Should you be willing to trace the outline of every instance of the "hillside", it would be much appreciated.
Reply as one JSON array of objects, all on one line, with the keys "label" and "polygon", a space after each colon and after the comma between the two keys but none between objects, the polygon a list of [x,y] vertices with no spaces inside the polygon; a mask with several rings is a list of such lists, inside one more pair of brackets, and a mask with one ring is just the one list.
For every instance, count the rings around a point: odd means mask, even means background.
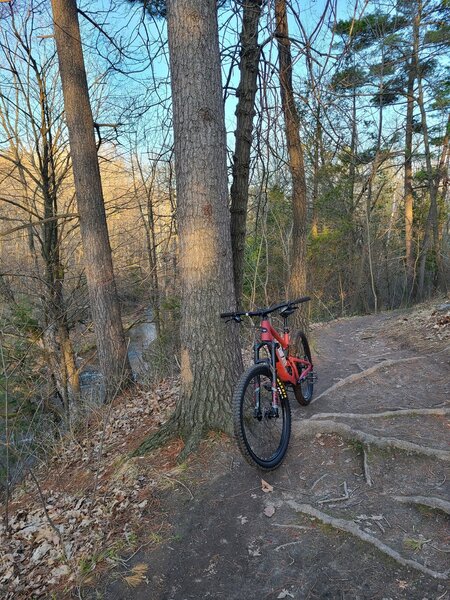
[{"label": "hillside", "polygon": [[412,310],[344,319],[314,326],[311,334],[319,379],[313,403],[306,408],[293,405],[293,436],[287,459],[278,471],[262,475],[246,465],[231,440],[211,435],[185,464],[175,464],[182,443],[177,441],[151,456],[129,458],[133,449],[166,419],[176,400],[179,382],[170,379],[149,390],[137,388],[95,413],[85,427],[64,438],[15,491],[8,509],[9,538],[1,525],[0,578],[1,596],[10,599],[52,597],[173,599],[218,598],[444,598],[449,545],[445,530],[448,513],[448,416],[450,320],[448,306],[437,309],[435,302]]}]

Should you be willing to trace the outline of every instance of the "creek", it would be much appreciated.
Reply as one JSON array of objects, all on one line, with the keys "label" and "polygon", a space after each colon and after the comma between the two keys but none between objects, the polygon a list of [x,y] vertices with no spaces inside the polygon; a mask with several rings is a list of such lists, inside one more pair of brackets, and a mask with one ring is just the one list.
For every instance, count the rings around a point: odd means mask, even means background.
[{"label": "creek", "polygon": [[[12,430],[10,436],[11,454],[18,458],[10,460],[10,484],[14,485],[22,479],[26,468],[30,466],[36,462],[36,447],[46,445],[46,438],[49,442],[55,436],[55,432],[61,432],[60,426],[56,426],[50,415],[36,413],[33,419],[34,425],[24,429]],[[128,355],[135,381],[142,381],[145,377],[147,366],[145,359],[145,351],[156,337],[156,327],[152,319],[152,312],[149,307],[144,313],[142,319],[130,328],[127,333]],[[104,397],[104,391],[103,378],[96,365],[90,365],[82,369],[80,377],[82,401],[88,410],[102,404]],[[0,419],[0,500],[5,489],[6,453],[4,424]],[[15,428],[12,421],[9,426]]]}]

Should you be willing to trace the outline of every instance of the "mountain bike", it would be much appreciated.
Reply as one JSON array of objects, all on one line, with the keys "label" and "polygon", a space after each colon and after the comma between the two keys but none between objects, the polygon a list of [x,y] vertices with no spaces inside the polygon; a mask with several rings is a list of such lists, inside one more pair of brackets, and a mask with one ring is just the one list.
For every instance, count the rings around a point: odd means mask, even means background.
[{"label": "mountain bike", "polygon": [[[238,383],[233,396],[232,405],[234,432],[239,449],[249,464],[264,470],[274,470],[280,465],[287,451],[291,430],[291,411],[286,386],[292,387],[294,395],[300,405],[308,405],[312,399],[315,376],[310,349],[306,335],[301,330],[291,335],[288,326],[288,317],[299,308],[299,304],[309,301],[310,297],[303,297],[296,300],[286,302],[253,311],[225,313],[220,314],[220,318],[241,323],[244,317],[259,318],[260,340],[255,342],[253,348],[253,365],[243,373]],[[272,325],[269,315],[277,311],[283,319],[283,334],[279,333]]]}]

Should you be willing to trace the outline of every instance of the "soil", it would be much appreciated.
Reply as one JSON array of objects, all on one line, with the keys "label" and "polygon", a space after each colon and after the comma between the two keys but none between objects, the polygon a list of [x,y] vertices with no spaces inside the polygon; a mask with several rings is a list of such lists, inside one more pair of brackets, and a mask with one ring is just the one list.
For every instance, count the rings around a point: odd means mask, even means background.
[{"label": "soil", "polygon": [[[145,527],[145,517],[137,534],[142,548],[116,562],[99,578],[79,588],[74,597],[113,600],[192,600],[202,598],[233,600],[310,599],[444,600],[450,598],[446,575],[450,546],[448,516],[444,511],[394,499],[399,496],[418,496],[448,500],[448,461],[433,456],[363,445],[360,441],[331,432],[307,434],[307,420],[322,413],[339,413],[323,420],[348,424],[351,428],[377,436],[408,441],[427,449],[448,450],[448,422],[444,414],[396,414],[385,417],[348,417],[345,413],[371,414],[404,409],[448,409],[449,391],[449,333],[435,327],[428,308],[425,316],[415,312],[390,313],[340,320],[314,327],[310,335],[318,378],[313,396],[318,399],[307,407],[299,407],[291,396],[294,423],[289,452],[282,466],[272,473],[262,473],[246,464],[231,440],[211,437],[187,463],[168,474],[172,483],[157,498],[166,524],[156,544],[149,544],[156,534]],[[321,395],[340,380],[386,361],[390,361],[368,374]],[[379,541],[419,567],[405,566],[370,542]],[[311,509],[338,520],[330,524],[304,513]],[[343,521],[366,536],[365,540],[336,526]],[[263,480],[272,486],[274,491],[264,491]],[[435,572],[435,576],[422,572],[420,566]]]}]

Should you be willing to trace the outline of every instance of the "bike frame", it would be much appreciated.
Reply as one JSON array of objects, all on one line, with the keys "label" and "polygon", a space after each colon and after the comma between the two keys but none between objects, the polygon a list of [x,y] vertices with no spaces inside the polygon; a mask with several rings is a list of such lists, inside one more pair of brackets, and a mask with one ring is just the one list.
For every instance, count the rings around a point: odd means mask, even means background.
[{"label": "bike frame", "polygon": [[[282,336],[272,325],[270,320],[267,316],[261,320],[260,332],[261,330],[261,342],[254,344],[254,357],[255,363],[262,362],[260,355],[261,348],[266,347],[271,357],[270,361],[273,368],[273,378],[272,391],[274,398],[273,405],[278,407],[277,388],[276,382],[277,377],[284,383],[288,383],[295,385],[306,378],[313,368],[313,365],[307,360],[289,355],[290,336],[288,326],[285,318],[284,332]],[[284,361],[281,353],[280,348],[285,352]],[[299,375],[299,366],[300,370],[301,375]]]}]

